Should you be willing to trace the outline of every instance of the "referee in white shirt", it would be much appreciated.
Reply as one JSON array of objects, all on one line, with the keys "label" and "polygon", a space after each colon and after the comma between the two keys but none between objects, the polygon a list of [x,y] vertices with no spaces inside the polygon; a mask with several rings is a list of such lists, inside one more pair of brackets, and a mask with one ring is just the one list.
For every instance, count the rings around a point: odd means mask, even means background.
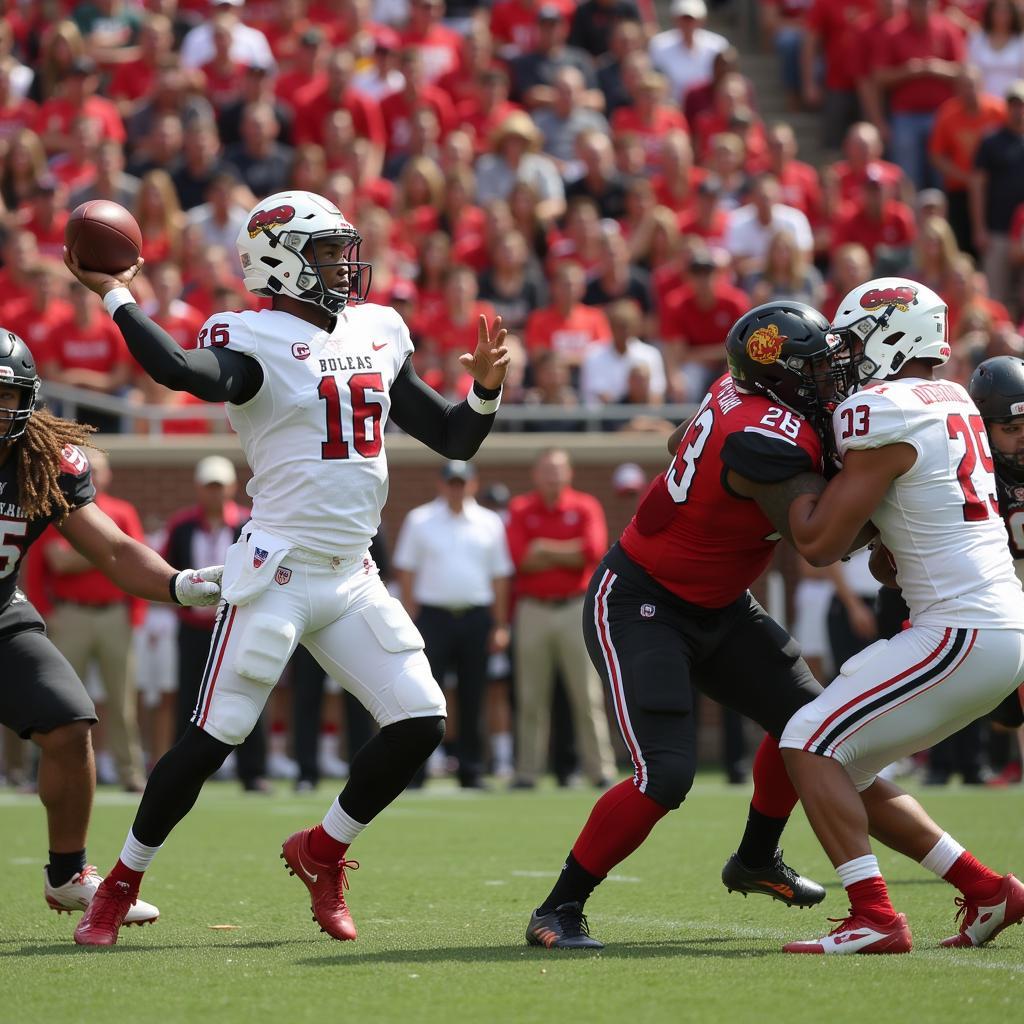
[{"label": "referee in white shirt", "polygon": [[456,702],[458,777],[463,788],[485,788],[483,781],[485,737],[483,716],[487,687],[487,666],[490,653],[505,651],[509,646],[508,603],[510,578],[514,571],[501,518],[475,501],[477,482],[474,466],[462,461],[450,461],[442,468],[438,499],[410,511],[399,532],[393,562],[403,602],[423,636],[426,653],[435,679],[442,685],[448,669],[453,669],[457,679]]}]

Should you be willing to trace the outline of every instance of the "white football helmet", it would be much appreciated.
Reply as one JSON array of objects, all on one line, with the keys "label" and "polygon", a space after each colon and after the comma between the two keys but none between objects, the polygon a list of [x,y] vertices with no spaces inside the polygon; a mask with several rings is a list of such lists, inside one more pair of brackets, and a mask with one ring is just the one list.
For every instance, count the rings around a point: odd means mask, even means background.
[{"label": "white football helmet", "polygon": [[[332,314],[338,314],[348,303],[365,301],[370,286],[371,265],[358,260],[362,237],[329,200],[310,192],[295,190],[272,195],[259,202],[250,213],[236,240],[246,288],[255,294],[272,297],[283,294],[318,305]],[[338,238],[345,247],[343,259],[330,266],[344,265],[348,272],[345,290],[327,288],[321,276],[321,268],[309,243],[322,238]]]},{"label": "white football helmet", "polygon": [[951,351],[947,335],[947,306],[941,297],[928,287],[907,279],[891,277],[875,279],[855,288],[844,297],[837,310],[831,328],[845,343],[844,349],[849,363],[848,390],[851,394],[867,381],[886,379],[893,376],[908,359],[925,359],[941,365],[949,359]]}]

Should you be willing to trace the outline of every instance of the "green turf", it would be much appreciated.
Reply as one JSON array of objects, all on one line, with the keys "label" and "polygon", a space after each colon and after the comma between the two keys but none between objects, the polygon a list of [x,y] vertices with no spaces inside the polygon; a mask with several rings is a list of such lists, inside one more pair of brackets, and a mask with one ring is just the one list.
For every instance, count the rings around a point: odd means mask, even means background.
[{"label": "green turf", "polygon": [[[242,797],[234,786],[212,784],[152,867],[143,893],[163,912],[156,926],[124,929],[114,950],[79,950],[71,944],[72,919],[49,912],[42,899],[43,815],[35,799],[0,792],[0,1021],[179,1022],[412,1022],[568,1021],[889,1022],[1019,1019],[1024,989],[1024,929],[1009,929],[990,950],[950,951],[933,948],[952,928],[952,890],[914,866],[882,854],[895,901],[910,917],[918,949],[908,957],[783,957],[782,941],[821,933],[827,915],[842,916],[846,902],[800,814],[785,836],[786,859],[830,886],[825,908],[797,912],[762,899],[727,895],[717,876],[734,845],[745,815],[747,792],[700,780],[683,809],[660,823],[649,842],[604,884],[589,905],[592,931],[609,945],[602,954],[575,954],[525,948],[523,931],[531,909],[546,892],[594,797],[590,791],[466,794],[442,785],[404,797],[367,831],[353,850],[364,866],[353,875],[350,900],[361,935],[355,944],[331,942],[311,921],[304,889],[278,858],[280,841],[298,827],[316,821],[331,798],[329,789],[316,796]],[[1024,862],[1024,819],[1019,791],[925,790],[933,814],[984,858],[1003,868]],[[93,819],[90,853],[105,868],[117,854],[135,799],[101,792]],[[233,924],[237,930],[210,930],[214,924]]]}]

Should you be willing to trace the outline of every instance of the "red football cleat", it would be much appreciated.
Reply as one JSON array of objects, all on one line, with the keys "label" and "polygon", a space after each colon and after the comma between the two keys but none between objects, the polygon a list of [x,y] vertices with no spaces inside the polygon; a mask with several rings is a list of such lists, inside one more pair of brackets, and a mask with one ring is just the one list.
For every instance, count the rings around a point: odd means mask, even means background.
[{"label": "red football cleat", "polygon": [[357,930],[345,901],[344,891],[348,886],[346,871],[358,869],[359,865],[357,861],[345,860],[335,864],[326,864],[316,861],[311,855],[309,849],[309,835],[312,830],[308,829],[293,834],[283,843],[281,857],[289,867],[289,873],[295,875],[301,879],[310,892],[313,918],[325,933],[340,941],[356,940]]},{"label": "red football cleat", "polygon": [[973,901],[963,897],[956,897],[955,902],[959,908],[956,917],[961,921],[959,933],[941,941],[940,946],[957,948],[982,946],[1010,925],[1019,924],[1024,920],[1024,884],[1011,873],[1002,878],[1002,884],[996,895],[983,901]]},{"label": "red football cleat", "polygon": [[97,946],[111,946],[117,943],[119,929],[137,899],[126,882],[117,882],[108,878],[99,885],[74,932],[75,944]]},{"label": "red football cleat", "polygon": [[782,947],[785,953],[840,955],[847,954],[894,954],[911,952],[912,939],[905,915],[898,913],[890,923],[883,924],[864,916],[852,916],[841,921],[833,931],[819,939],[792,942]]}]

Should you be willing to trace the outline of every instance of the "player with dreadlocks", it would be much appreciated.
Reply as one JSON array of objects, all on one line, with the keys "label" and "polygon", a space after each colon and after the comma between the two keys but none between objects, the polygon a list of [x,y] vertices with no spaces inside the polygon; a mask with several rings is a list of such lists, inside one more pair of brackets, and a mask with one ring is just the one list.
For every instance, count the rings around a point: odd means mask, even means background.
[{"label": "player with dreadlocks", "polygon": [[[219,601],[221,567],[178,572],[153,551],[127,536],[95,504],[89,462],[81,447],[93,428],[56,417],[37,405],[40,382],[30,350],[18,336],[0,327],[0,665],[0,723],[39,745],[38,791],[48,819],[49,861],[44,870],[44,895],[48,906],[59,912],[86,909],[102,880],[86,861],[86,836],[95,785],[95,768],[90,739],[91,725],[97,721],[94,706],[71,666],[48,639],[42,619],[15,584],[21,556],[52,522],[72,545],[123,590],[147,600],[209,606]],[[157,907],[138,900],[126,923],[142,924],[157,920]]]}]

